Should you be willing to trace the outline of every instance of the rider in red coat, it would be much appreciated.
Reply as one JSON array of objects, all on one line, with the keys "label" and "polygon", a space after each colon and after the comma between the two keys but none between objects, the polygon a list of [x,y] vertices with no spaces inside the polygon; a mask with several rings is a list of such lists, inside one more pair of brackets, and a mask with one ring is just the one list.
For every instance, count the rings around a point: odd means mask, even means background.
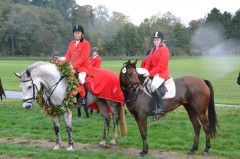
[{"label": "rider in red coat", "polygon": [[143,75],[146,77],[147,76],[153,77],[152,83],[151,86],[152,96],[154,101],[154,106],[155,110],[153,111],[154,115],[160,114],[164,114],[164,110],[163,106],[162,97],[160,90],[158,89],[162,84],[164,81],[168,79],[169,75],[168,63],[170,56],[170,54],[168,48],[163,44],[163,40],[164,38],[162,33],[160,32],[155,32],[153,37],[154,41],[154,46],[151,50],[151,52],[149,56],[148,55],[148,60],[146,65],[145,68],[146,69],[149,71]]},{"label": "rider in red coat", "polygon": [[[75,25],[73,28],[74,41],[73,39],[69,44],[67,52],[66,51],[65,57],[61,57],[60,60],[62,60],[71,61],[71,65],[78,73],[78,78],[80,82],[84,87],[85,88],[85,92],[87,92],[87,87],[86,84],[85,79],[87,74],[89,74],[91,66],[89,59],[90,51],[90,43],[86,40],[83,38],[84,30],[82,26],[80,25]],[[86,97],[87,93],[85,93],[85,95],[79,102],[83,104],[85,104],[87,100],[86,101]]]},{"label": "rider in red coat", "polygon": [[98,53],[99,51],[97,47],[93,47],[92,50],[92,54],[93,54],[91,58],[90,57],[90,62],[92,65],[92,67],[99,68],[101,67],[102,60]]}]

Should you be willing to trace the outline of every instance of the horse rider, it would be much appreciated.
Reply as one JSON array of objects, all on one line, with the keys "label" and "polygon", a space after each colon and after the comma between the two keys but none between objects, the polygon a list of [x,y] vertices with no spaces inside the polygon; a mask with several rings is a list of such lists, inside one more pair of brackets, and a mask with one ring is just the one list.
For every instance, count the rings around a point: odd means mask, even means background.
[{"label": "horse rider", "polygon": [[81,104],[86,104],[87,102],[87,86],[85,80],[87,74],[89,73],[91,65],[89,60],[90,50],[91,49],[90,44],[87,40],[83,38],[84,32],[84,28],[80,25],[75,25],[73,28],[73,32],[74,40],[70,41],[67,52],[66,52],[65,56],[60,58],[60,60],[72,61],[71,62],[71,67],[75,69],[78,73],[78,77],[79,81],[84,87],[85,91],[85,95],[81,98],[80,98],[78,102]]},{"label": "horse rider", "polygon": [[99,55],[99,49],[97,47],[93,47],[92,50],[92,57],[90,58],[90,62],[92,65],[92,67],[99,68],[101,67],[102,60],[100,56]]},{"label": "horse rider", "polygon": [[153,38],[153,42],[154,46],[151,50],[145,67],[148,71],[142,76],[146,77],[148,76],[153,77],[151,87],[153,102],[153,115],[163,114],[165,113],[163,104],[162,97],[163,96],[159,88],[163,83],[163,82],[169,78],[169,74],[168,63],[170,56],[169,50],[168,49],[163,42],[164,38],[163,34],[159,31],[158,31],[154,33]]}]

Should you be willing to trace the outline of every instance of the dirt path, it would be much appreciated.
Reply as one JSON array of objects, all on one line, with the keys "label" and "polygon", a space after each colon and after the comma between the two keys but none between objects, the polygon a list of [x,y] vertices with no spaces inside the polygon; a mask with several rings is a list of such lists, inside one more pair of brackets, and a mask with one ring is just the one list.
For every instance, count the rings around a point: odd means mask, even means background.
[{"label": "dirt path", "polygon": [[[125,153],[129,155],[136,156],[138,156],[138,154],[140,151],[140,150],[132,148],[122,148],[117,146],[114,148],[110,148],[108,147],[103,149],[101,148],[97,148],[96,145],[86,144],[79,143],[75,143],[74,146],[74,150],[94,151],[98,150],[98,151],[117,152]],[[165,151],[149,150],[149,152],[148,154],[157,158],[166,159],[212,159],[219,159],[219,157],[215,157],[211,156],[206,157],[195,155],[197,156],[189,156],[181,154],[177,152],[169,151]],[[24,138],[0,138],[0,143],[4,143],[19,144],[33,146],[37,146],[45,148],[53,148],[55,144],[55,142],[54,141],[38,140],[32,140]],[[59,148],[62,150],[66,150],[67,143],[66,142],[62,142],[62,146]],[[11,158],[1,157],[0,155],[0,159],[9,159]]]}]

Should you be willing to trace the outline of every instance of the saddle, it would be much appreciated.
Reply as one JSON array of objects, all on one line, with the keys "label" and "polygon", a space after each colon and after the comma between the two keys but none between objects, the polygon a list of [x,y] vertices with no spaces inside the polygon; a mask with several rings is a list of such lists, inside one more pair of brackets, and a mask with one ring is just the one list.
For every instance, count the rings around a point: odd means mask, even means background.
[{"label": "saddle", "polygon": [[[161,92],[162,96],[163,94],[162,99],[167,99],[175,97],[176,93],[176,88],[175,83],[172,77],[171,76],[168,80],[164,81],[162,85],[158,88]],[[152,81],[153,80],[149,78],[148,80],[146,77],[144,84],[143,83],[144,88],[144,92],[149,96],[151,97],[152,96],[151,93],[152,93],[150,88]]]},{"label": "saddle", "polygon": [[[163,83],[158,89],[160,89],[162,95],[163,95],[162,99],[167,99],[175,97],[176,93],[176,88],[175,83],[172,77],[171,77],[164,82]],[[137,71],[140,76],[139,75],[140,80],[144,87],[144,91],[148,96],[152,97],[151,93],[152,93],[150,88],[152,81],[152,79],[143,77],[142,75],[145,73],[146,73],[147,70],[143,68],[137,68]]]}]

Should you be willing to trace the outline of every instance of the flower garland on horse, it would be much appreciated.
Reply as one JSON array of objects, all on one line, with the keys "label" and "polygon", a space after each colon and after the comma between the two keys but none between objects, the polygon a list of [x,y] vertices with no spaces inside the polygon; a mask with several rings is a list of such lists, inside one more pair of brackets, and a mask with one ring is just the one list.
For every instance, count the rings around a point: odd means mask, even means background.
[{"label": "flower garland on horse", "polygon": [[36,97],[36,101],[43,109],[43,113],[47,115],[56,116],[60,116],[64,114],[66,112],[72,109],[73,105],[77,103],[76,94],[80,91],[81,88],[78,87],[78,79],[75,77],[76,71],[71,67],[69,62],[67,62],[63,63],[58,60],[53,60],[49,63],[51,63],[55,64],[57,68],[60,72],[62,77],[65,77],[66,79],[67,85],[66,94],[62,104],[57,106],[54,106],[48,105],[44,99],[43,94],[44,96],[44,87],[41,87]]}]

